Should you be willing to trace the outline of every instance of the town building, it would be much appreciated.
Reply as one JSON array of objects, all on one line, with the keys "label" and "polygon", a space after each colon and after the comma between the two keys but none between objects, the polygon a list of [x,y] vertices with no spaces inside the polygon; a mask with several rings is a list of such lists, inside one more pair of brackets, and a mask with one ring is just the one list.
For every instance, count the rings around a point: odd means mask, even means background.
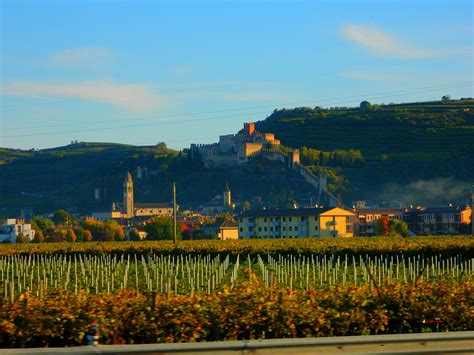
[{"label": "town building", "polygon": [[222,195],[218,195],[214,196],[211,200],[199,206],[197,210],[201,213],[207,216],[213,216],[227,212],[231,212],[235,207],[235,205],[232,201],[231,190],[227,183]]},{"label": "town building", "polygon": [[7,219],[0,227],[0,242],[2,243],[6,242],[7,243],[16,243],[16,239],[21,232],[29,241],[33,240],[36,231],[31,228],[31,224],[27,224],[23,219]]},{"label": "town building", "polygon": [[238,226],[237,222],[232,220],[233,221],[225,221],[217,223],[209,224],[201,226],[201,233],[205,236],[211,238],[217,237],[217,239],[222,240],[237,240],[239,236],[238,231]]},{"label": "town building", "polygon": [[356,235],[361,236],[374,236],[376,233],[375,227],[378,220],[385,218],[389,219],[393,219],[404,220],[404,213],[408,210],[400,208],[383,208],[375,207],[373,208],[357,208],[355,209],[357,217],[356,220]]},{"label": "town building", "polygon": [[245,212],[238,217],[238,233],[239,239],[260,238],[313,238],[336,237],[353,237],[355,214],[342,208],[325,207],[324,208],[273,209],[263,210],[253,210]]},{"label": "town building", "polygon": [[146,218],[154,216],[173,216],[173,205],[169,203],[134,203],[134,186],[131,174],[128,172],[123,182],[122,194],[123,198],[122,203],[113,202],[111,210],[103,211],[93,212],[91,216],[99,220],[118,219]]},{"label": "town building", "polygon": [[423,207],[419,206],[415,208],[364,208],[354,209],[357,215],[356,230],[356,234],[360,236],[372,236],[376,235],[375,225],[379,219],[396,219],[406,223],[410,232],[414,235],[436,235],[459,234],[468,234],[472,211],[470,207],[463,208],[450,206],[442,207]]},{"label": "town building", "polygon": [[417,235],[438,235],[461,234],[469,234],[469,226],[471,219],[472,211],[470,207],[461,208],[457,207],[448,206],[446,207],[431,207],[421,208],[414,211],[407,211],[404,215],[404,219],[407,223],[410,230]]}]

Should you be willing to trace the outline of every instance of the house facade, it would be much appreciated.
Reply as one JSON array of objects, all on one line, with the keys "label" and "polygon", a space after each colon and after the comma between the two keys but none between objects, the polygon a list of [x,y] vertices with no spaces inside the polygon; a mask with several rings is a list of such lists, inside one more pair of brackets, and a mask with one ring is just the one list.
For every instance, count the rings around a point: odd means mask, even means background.
[{"label": "house facade", "polygon": [[416,235],[436,235],[459,234],[468,234],[472,211],[470,207],[461,208],[459,207],[447,206],[445,207],[428,207],[406,208],[361,208],[355,209],[357,216],[356,234],[360,236],[372,236],[376,235],[375,226],[378,220],[383,218],[392,219],[396,219],[405,222],[412,233]]},{"label": "house facade", "polygon": [[282,209],[254,210],[243,213],[238,218],[238,239],[265,238],[316,238],[339,237],[352,237],[354,234],[354,225],[355,215],[353,212],[340,208],[326,207],[328,208],[314,208]]},{"label": "house facade", "polygon": [[7,219],[0,227],[0,241],[1,243],[5,242],[10,243],[16,243],[16,239],[21,232],[29,241],[33,240],[36,231],[31,228],[31,224],[26,224],[23,219]]}]

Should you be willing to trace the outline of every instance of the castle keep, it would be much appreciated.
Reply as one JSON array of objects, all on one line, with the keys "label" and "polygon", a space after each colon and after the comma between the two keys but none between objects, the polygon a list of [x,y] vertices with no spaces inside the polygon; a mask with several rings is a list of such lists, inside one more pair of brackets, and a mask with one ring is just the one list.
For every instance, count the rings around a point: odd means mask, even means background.
[{"label": "castle keep", "polygon": [[255,130],[255,123],[245,123],[243,131],[236,134],[224,135],[219,137],[219,142],[212,144],[191,144],[191,152],[193,159],[200,157],[206,167],[227,167],[245,164],[249,158],[266,148],[271,149],[272,147],[280,145],[280,141],[274,137],[274,133],[261,133]]}]

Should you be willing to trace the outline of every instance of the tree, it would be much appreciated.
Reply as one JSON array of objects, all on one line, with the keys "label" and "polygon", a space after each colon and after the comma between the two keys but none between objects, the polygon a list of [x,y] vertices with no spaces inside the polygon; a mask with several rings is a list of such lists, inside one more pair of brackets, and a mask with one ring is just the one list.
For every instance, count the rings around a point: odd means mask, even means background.
[{"label": "tree", "polygon": [[35,229],[35,234],[33,239],[33,243],[40,243],[44,242],[45,239],[43,231],[40,229],[36,230]]},{"label": "tree", "polygon": [[27,243],[27,238],[23,233],[19,233],[16,238],[16,243],[20,243],[22,244]]},{"label": "tree", "polygon": [[249,210],[253,207],[252,206],[250,202],[250,201],[245,200],[247,201],[243,201],[241,205],[242,211],[244,211],[244,212]]},{"label": "tree", "polygon": [[70,224],[73,220],[73,219],[70,213],[62,209],[55,211],[53,218],[52,218],[54,223],[57,225],[62,224]]},{"label": "tree", "polygon": [[69,242],[75,242],[77,238],[76,234],[72,228],[68,229],[68,230],[66,234],[66,240]]},{"label": "tree", "polygon": [[404,237],[409,237],[410,235],[408,227],[406,223],[402,221],[393,219],[386,219],[382,218],[377,220],[375,226],[375,233],[378,235],[395,236],[395,237],[399,236]]},{"label": "tree", "polygon": [[139,232],[140,231],[136,228],[132,228],[129,233],[129,240],[133,241],[137,241],[141,240]]},{"label": "tree", "polygon": [[[171,217],[161,216],[157,216],[159,217],[154,217],[151,221],[146,224],[144,228],[145,232],[147,232],[147,240],[173,240],[173,221]],[[177,238],[181,240],[181,227],[177,225]]]},{"label": "tree", "polygon": [[362,101],[360,104],[360,110],[365,111],[367,111],[371,109],[372,108],[372,104],[371,106],[370,102],[366,101]]},{"label": "tree", "polygon": [[446,104],[450,102],[451,100],[451,99],[450,95],[443,95],[441,99],[442,103]]},{"label": "tree", "polygon": [[84,242],[88,242],[92,241],[92,233],[88,230],[84,230],[82,237],[82,241]]},{"label": "tree", "polygon": [[35,216],[30,222],[31,226],[32,224],[32,229],[37,230],[35,227],[44,231],[55,228],[54,222],[51,220],[50,219],[38,216]]},{"label": "tree", "polygon": [[124,241],[125,239],[125,234],[121,226],[117,226],[119,227],[115,229],[114,233],[114,237],[115,241]]}]

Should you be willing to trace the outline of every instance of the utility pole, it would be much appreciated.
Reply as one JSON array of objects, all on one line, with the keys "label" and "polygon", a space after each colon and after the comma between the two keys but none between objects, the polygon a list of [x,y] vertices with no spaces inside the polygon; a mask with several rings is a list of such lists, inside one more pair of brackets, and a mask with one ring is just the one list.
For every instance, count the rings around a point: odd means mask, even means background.
[{"label": "utility pole", "polygon": [[472,184],[471,187],[471,229],[472,237],[474,237],[474,184]]},{"label": "utility pole", "polygon": [[176,211],[176,186],[174,182],[173,185],[173,242],[175,246],[177,242],[177,230]]}]

